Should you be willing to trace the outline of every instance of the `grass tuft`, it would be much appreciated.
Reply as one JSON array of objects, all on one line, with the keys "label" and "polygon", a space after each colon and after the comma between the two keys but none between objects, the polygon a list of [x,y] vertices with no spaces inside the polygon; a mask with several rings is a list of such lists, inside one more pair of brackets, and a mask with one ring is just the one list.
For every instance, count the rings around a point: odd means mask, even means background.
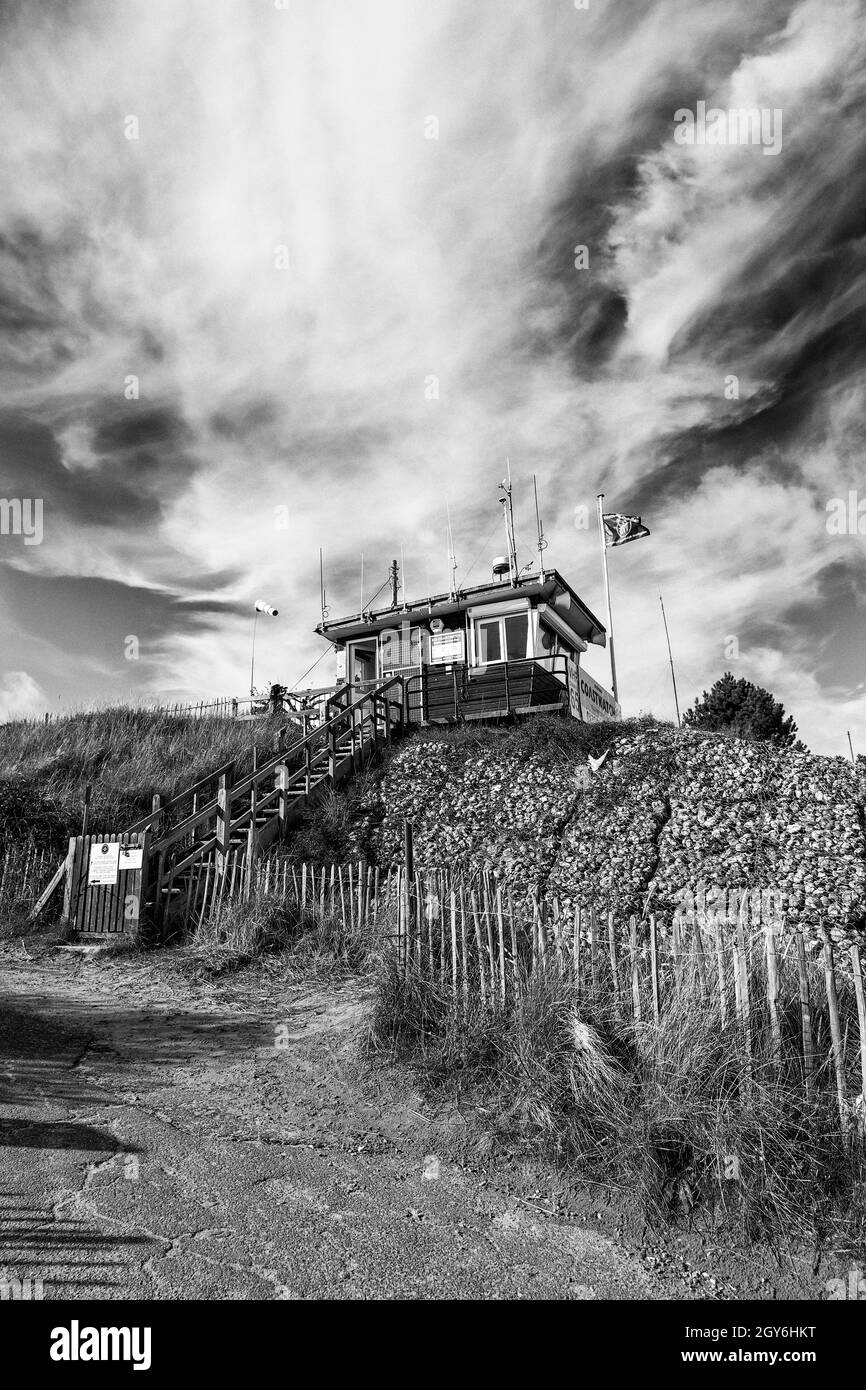
[{"label": "grass tuft", "polygon": [[809,1240],[816,1249],[827,1245],[862,1258],[866,1244],[866,1143],[855,1131],[843,1138],[828,1065],[818,1071],[814,1096],[807,1102],[800,1077],[773,1065],[770,1036],[756,1028],[750,1067],[736,1023],[722,1025],[716,1011],[687,986],[672,993],[658,1026],[617,1016],[605,997],[578,997],[571,979],[540,969],[519,979],[515,998],[482,1005],[473,990],[468,1003],[390,956],[380,965],[367,1047],[411,1064],[429,1091],[471,1091],[495,1136],[506,1145],[555,1159],[582,1176],[639,1193],[647,1219],[656,1224],[700,1216],[713,1227],[725,1227],[743,1241]]}]

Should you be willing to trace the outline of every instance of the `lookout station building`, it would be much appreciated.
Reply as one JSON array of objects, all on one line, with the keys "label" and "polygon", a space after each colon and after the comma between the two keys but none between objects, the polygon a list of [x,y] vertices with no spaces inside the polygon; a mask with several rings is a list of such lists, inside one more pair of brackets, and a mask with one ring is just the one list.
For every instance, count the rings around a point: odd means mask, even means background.
[{"label": "lookout station building", "polygon": [[590,722],[621,717],[612,695],[580,667],[581,657],[591,645],[606,646],[605,628],[556,569],[542,569],[523,578],[504,560],[496,560],[491,582],[412,602],[400,601],[397,562],[390,565],[391,601],[389,607],[337,619],[324,619],[315,630],[335,646],[337,680],[363,691],[397,674],[404,678],[408,719],[417,722],[494,718],[509,714],[556,712]]}]

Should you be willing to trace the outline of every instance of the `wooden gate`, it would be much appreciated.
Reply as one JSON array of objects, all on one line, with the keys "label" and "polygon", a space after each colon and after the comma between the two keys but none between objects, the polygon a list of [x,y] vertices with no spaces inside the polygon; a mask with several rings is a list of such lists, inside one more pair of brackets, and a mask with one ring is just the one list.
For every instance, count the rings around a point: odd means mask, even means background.
[{"label": "wooden gate", "polygon": [[[91,835],[72,837],[69,842],[62,922],[74,930],[79,937],[103,940],[123,935],[132,936],[138,932],[147,885],[147,868],[149,829],[139,833],[115,835]],[[92,851],[95,860],[102,845],[118,845],[119,866],[113,882],[89,882]],[[135,867],[123,867],[124,851],[128,851]],[[113,864],[113,855],[106,853],[105,858]]]}]

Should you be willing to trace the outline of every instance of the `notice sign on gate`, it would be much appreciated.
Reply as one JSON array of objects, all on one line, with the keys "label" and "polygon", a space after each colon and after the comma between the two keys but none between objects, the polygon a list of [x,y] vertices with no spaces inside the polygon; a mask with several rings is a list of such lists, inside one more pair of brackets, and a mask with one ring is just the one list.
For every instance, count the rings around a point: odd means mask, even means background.
[{"label": "notice sign on gate", "polygon": [[120,872],[125,872],[142,869],[143,851],[141,848],[124,845],[120,845],[119,850],[119,868]]},{"label": "notice sign on gate", "polygon": [[118,880],[120,851],[121,845],[117,842],[102,842],[91,845],[88,868],[87,885],[115,885]]}]

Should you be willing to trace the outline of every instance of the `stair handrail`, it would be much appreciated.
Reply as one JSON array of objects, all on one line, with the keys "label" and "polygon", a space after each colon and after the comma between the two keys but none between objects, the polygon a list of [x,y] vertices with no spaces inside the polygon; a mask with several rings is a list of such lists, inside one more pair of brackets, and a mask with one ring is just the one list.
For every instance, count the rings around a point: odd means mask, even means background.
[{"label": "stair handrail", "polygon": [[294,743],[233,786],[232,798],[250,791],[253,785],[258,786],[258,782],[286,763],[290,756],[313,744],[316,740],[321,738],[342,721],[346,720],[354,710],[366,703],[373,703],[379,698],[393,685],[403,686],[403,676],[396,676],[388,678],[374,689],[364,693],[326,721]]},{"label": "stair handrail", "polygon": [[232,759],[213,771],[207,774],[195,783],[185,788],[169,801],[161,804],[158,808],[136,822],[123,833],[129,834],[139,832],[154,825],[167,812],[176,807],[188,797],[193,795],[211,782],[226,774],[234,768],[237,759]]},{"label": "stair handrail", "polygon": [[[249,792],[291,759],[294,755],[311,746],[318,740],[326,741],[326,736],[342,722],[348,720],[355,710],[366,703],[374,706],[392,686],[399,685],[401,689],[400,717],[403,722],[404,677],[394,676],[379,684],[374,690],[365,692],[327,721],[321,724],[236,783],[232,782],[229,794],[229,810],[233,801]],[[151,854],[156,853],[186,834],[200,822],[208,818],[218,810],[218,796],[196,810],[151,845]],[[237,760],[232,760],[174,798],[170,802],[135,825],[132,830],[137,831],[151,825],[163,814],[205,784],[233,772]]]}]

